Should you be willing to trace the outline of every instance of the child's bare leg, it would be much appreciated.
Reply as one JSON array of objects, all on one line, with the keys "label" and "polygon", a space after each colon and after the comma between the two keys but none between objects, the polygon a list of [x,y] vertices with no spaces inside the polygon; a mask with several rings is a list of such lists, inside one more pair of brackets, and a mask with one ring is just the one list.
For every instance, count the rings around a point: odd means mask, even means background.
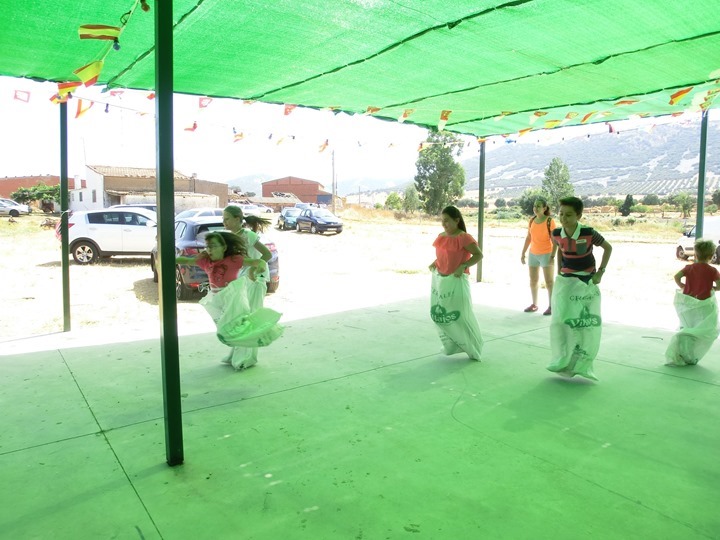
[{"label": "child's bare leg", "polygon": [[532,304],[537,305],[538,288],[539,280],[539,267],[529,267],[530,285],[531,292],[532,298]]},{"label": "child's bare leg", "polygon": [[547,291],[548,293],[548,305],[551,305],[552,292],[554,284],[554,268],[552,265],[550,266],[543,267],[543,273]]}]

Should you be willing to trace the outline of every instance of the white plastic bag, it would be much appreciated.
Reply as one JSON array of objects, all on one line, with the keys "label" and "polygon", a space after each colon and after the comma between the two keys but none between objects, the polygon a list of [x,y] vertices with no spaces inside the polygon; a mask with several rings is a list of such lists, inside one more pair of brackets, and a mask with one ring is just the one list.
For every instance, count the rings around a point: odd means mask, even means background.
[{"label": "white plastic bag", "polygon": [[592,380],[597,380],[593,371],[593,362],[598,353],[602,331],[601,326],[601,297],[599,288],[591,282],[586,284],[578,278],[558,276],[553,287],[552,300],[552,318],[550,328],[550,334],[552,361],[547,369],[565,376],[580,375]]},{"label": "white plastic bag", "polygon": [[[283,329],[278,323],[281,314],[268,308],[252,309],[248,297],[249,292],[253,293],[255,288],[259,289],[258,284],[252,281],[246,276],[241,276],[229,284],[223,289],[217,292],[211,292],[200,301],[216,323],[218,339],[224,344],[235,347],[245,347],[254,349],[268,345],[282,335]],[[256,351],[247,351],[248,358],[255,357]],[[238,353],[233,356],[238,357]]]},{"label": "white plastic bag", "polygon": [[707,299],[701,300],[684,294],[678,290],[675,295],[674,303],[680,322],[681,329],[671,339],[665,355],[667,361],[666,365],[684,366],[697,364],[707,353],[720,332],[718,328],[718,305],[714,294]]},{"label": "white plastic bag", "polygon": [[442,276],[436,270],[432,274],[431,303],[431,318],[435,323],[446,355],[450,355],[465,351],[471,359],[480,360],[483,342],[478,324],[472,309],[470,285],[468,277],[465,273],[459,278],[452,275]]}]

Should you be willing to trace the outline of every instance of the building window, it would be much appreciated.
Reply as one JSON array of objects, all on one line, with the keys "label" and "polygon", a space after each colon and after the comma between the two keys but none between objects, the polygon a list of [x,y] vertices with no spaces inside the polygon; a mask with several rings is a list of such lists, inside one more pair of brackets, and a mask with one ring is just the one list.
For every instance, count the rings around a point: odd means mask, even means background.
[{"label": "building window", "polygon": [[74,201],[75,200],[74,196],[74,192],[70,194],[71,196],[71,201]]},{"label": "building window", "polygon": [[83,200],[83,193],[81,192],[79,192],[79,202],[82,202]]},{"label": "building window", "polygon": [[94,188],[92,191],[92,201],[93,203],[97,202],[97,196],[96,191]]}]

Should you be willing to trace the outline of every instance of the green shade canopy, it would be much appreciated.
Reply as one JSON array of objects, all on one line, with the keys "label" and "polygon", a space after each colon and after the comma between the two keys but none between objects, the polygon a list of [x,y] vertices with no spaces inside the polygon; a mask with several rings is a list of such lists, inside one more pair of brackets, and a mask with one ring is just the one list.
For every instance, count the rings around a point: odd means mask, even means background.
[{"label": "green shade canopy", "polygon": [[[174,0],[174,83],[176,92],[323,108],[332,107],[351,113],[366,113],[396,121],[407,111],[407,122],[426,127],[438,126],[443,111],[449,111],[445,130],[480,136],[523,133],[530,130],[626,119],[633,116],[659,116],[718,107],[720,90],[720,12],[717,0],[639,0],[522,0],[502,2],[483,0]],[[3,19],[0,35],[0,75],[62,82],[79,80],[73,71],[94,61],[105,59],[97,84],[113,87],[152,90],[155,84],[153,0],[147,13],[136,0],[37,0],[33,2],[1,0]],[[121,27],[118,50],[113,49],[111,41],[78,38],[80,25],[99,24]]]}]

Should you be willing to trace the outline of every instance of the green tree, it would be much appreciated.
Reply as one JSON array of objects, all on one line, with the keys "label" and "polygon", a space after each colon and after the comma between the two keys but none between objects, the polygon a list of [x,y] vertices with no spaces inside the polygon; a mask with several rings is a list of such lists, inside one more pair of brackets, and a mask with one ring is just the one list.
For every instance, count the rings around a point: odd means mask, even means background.
[{"label": "green tree", "polygon": [[519,197],[516,203],[524,214],[529,216],[533,215],[533,207],[537,198],[547,198],[546,194],[539,188],[527,188]]},{"label": "green tree", "polygon": [[632,206],[634,206],[635,202],[632,195],[628,194],[626,197],[624,202],[619,206],[618,210],[624,218],[630,214]]},{"label": "green tree", "polygon": [[503,208],[507,206],[506,200],[503,198],[497,198],[495,202],[495,207],[498,208]]},{"label": "green tree", "polygon": [[542,184],[542,188],[548,200],[551,211],[557,211],[560,199],[574,195],[574,189],[570,181],[570,176],[569,169],[559,157],[555,157],[544,171],[544,178]]},{"label": "green tree", "polygon": [[27,204],[32,201],[40,201],[45,200],[56,201],[60,201],[60,193],[61,189],[60,185],[50,186],[43,184],[38,184],[29,188],[21,188],[11,194],[10,197],[20,203]]},{"label": "green tree", "polygon": [[705,207],[706,212],[712,215],[716,212],[718,211],[718,206],[715,204],[710,204]]},{"label": "green tree", "polygon": [[686,192],[680,192],[670,197],[669,198],[669,202],[682,212],[682,218],[688,218],[692,210],[695,206],[696,201],[695,198],[690,195]]},{"label": "green tree", "polygon": [[392,210],[400,210],[402,207],[402,201],[399,195],[395,192],[391,192],[386,199],[385,204],[385,208]]},{"label": "green tree", "polygon": [[711,194],[712,202],[718,206],[720,206],[720,190],[716,190]]},{"label": "green tree", "polygon": [[661,204],[659,196],[655,194],[648,194],[643,197],[642,201],[641,201],[643,205],[654,206],[659,205]]},{"label": "green tree", "polygon": [[422,206],[426,213],[433,215],[439,214],[444,207],[458,200],[464,194],[465,176],[464,170],[461,165],[454,160],[453,156],[459,156],[464,143],[454,135],[448,132],[431,132],[426,142],[428,145],[426,149],[422,150],[416,163],[417,173],[415,177],[415,184]]},{"label": "green tree", "polygon": [[404,193],[404,197],[402,203],[402,207],[403,211],[409,213],[413,213],[417,211],[420,207],[420,202],[417,190],[414,184],[410,184],[406,189]]}]

